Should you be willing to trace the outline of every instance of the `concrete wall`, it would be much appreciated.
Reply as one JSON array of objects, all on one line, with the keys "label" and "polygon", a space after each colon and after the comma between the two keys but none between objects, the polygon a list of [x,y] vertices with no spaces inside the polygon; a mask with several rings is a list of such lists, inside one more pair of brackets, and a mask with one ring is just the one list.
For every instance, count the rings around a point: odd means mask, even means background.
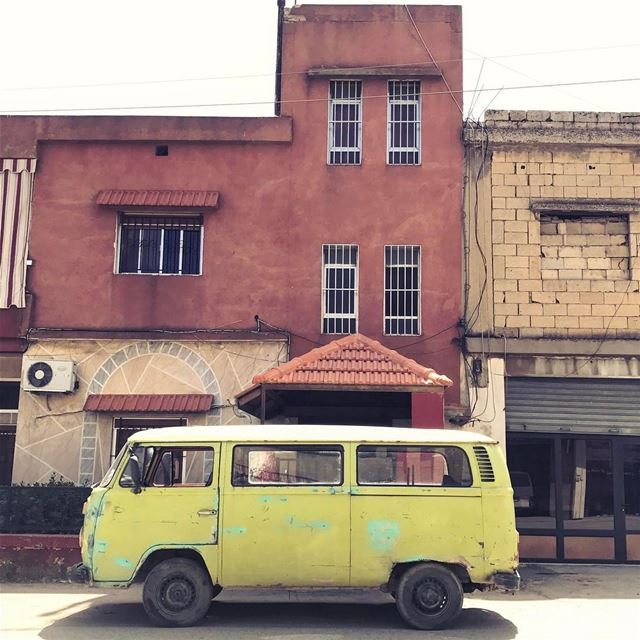
[{"label": "concrete wall", "polygon": [[[323,243],[356,243],[360,249],[359,331],[452,378],[456,384],[446,392],[446,403],[459,404],[459,357],[454,326],[423,343],[419,337],[387,337],[383,336],[384,244],[420,244],[422,248],[422,336],[426,338],[457,322],[461,314],[460,196],[462,184],[461,114],[441,79],[423,79],[424,96],[422,114],[422,166],[388,166],[386,162],[386,79],[364,78],[363,163],[359,166],[326,166],[328,79],[309,79],[304,71],[314,67],[413,63],[429,59],[404,7],[304,7],[295,8],[284,26],[282,118],[268,118],[0,118],[3,151],[38,154],[34,194],[28,287],[34,297],[31,326],[104,330],[207,327],[244,328],[252,326],[254,315],[293,332],[292,356],[335,338],[321,333],[321,248]],[[118,212],[95,205],[100,189],[207,189],[221,192],[219,209],[204,214],[203,275],[192,277],[113,274]],[[458,7],[411,7],[413,18],[436,60],[452,60],[441,67],[452,90],[461,89],[461,13]],[[169,144],[168,157],[155,157],[155,143]]]}]

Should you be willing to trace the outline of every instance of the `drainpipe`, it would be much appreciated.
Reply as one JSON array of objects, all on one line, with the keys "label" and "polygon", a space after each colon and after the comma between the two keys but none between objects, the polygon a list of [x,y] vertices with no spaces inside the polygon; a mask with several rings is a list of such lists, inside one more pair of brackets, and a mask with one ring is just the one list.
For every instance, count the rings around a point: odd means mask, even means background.
[{"label": "drainpipe", "polygon": [[282,46],[285,0],[277,0],[278,13],[277,14],[277,45],[276,58],[275,81],[275,105],[274,109],[276,117],[281,115],[281,82],[282,60]]}]

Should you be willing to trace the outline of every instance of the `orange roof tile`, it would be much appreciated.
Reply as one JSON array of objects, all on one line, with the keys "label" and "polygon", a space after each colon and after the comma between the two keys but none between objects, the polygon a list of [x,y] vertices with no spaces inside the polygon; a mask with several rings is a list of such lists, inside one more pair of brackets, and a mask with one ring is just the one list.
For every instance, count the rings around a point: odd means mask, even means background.
[{"label": "orange roof tile", "polygon": [[109,206],[154,207],[172,208],[176,207],[185,208],[214,208],[218,207],[219,191],[189,190],[126,190],[112,189],[110,190],[103,190],[98,193],[96,201],[98,205]]},{"label": "orange roof tile", "polygon": [[199,413],[209,411],[213,402],[213,396],[208,394],[103,394],[99,395],[88,395],[83,410],[101,412],[177,412],[188,413],[195,412]]},{"label": "orange roof tile", "polygon": [[453,384],[449,378],[404,356],[361,334],[354,334],[334,341],[324,346],[317,348],[278,367],[256,376],[252,380],[253,384],[312,384],[372,386],[414,386],[423,385],[447,387]]}]

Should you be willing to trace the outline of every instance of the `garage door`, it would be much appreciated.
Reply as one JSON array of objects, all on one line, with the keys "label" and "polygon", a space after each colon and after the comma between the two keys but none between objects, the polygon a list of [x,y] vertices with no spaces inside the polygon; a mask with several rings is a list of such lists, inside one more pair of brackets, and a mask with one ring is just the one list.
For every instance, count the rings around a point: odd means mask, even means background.
[{"label": "garage door", "polygon": [[563,431],[580,433],[640,435],[640,379],[545,378],[523,377],[508,377],[506,381],[506,424],[509,431],[554,432]]}]

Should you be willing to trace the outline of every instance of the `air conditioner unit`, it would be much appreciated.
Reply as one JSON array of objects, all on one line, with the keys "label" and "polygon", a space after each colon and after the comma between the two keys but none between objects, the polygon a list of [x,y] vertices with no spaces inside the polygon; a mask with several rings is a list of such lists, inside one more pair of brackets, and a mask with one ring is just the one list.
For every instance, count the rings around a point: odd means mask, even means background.
[{"label": "air conditioner unit", "polygon": [[48,358],[23,358],[22,390],[33,392],[70,392],[75,389],[76,379],[74,367],[74,362],[69,360],[60,360]]}]

